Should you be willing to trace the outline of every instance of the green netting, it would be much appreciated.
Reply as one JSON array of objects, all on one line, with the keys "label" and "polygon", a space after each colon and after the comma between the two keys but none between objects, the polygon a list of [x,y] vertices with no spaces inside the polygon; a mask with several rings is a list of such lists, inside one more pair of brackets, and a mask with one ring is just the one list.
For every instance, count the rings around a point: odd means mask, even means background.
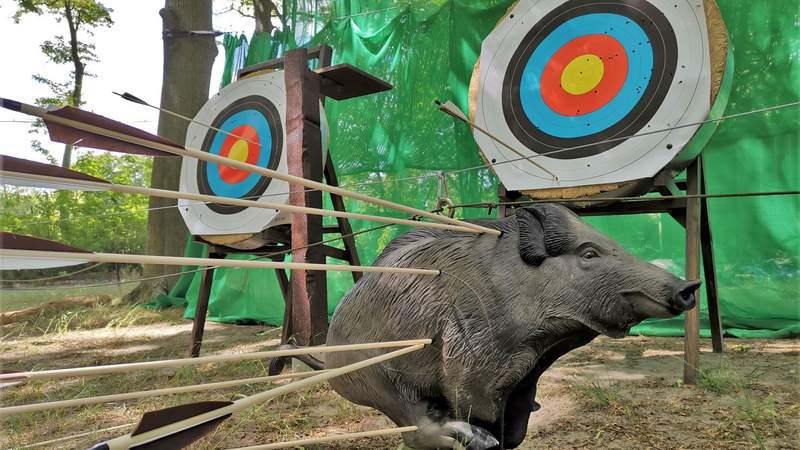
[{"label": "green netting", "polygon": [[[450,99],[466,111],[469,79],[483,39],[513,2],[508,0],[449,0],[379,1],[339,0],[324,7],[285,1],[286,31],[271,37],[256,36],[252,39],[247,63],[272,57],[297,45],[329,44],[335,49],[333,62],[349,62],[393,83],[396,88],[386,93],[340,102],[328,101],[326,109],[331,131],[331,153],[342,184],[367,194],[426,209],[435,207],[438,178],[405,179],[480,164],[480,156],[468,127],[437,111],[431,104],[434,98]],[[786,337],[800,335],[800,276],[798,215],[800,200],[796,197],[709,199],[722,312],[726,334],[742,337]],[[800,20],[795,0],[746,1],[719,0],[732,40],[735,70],[727,114],[795,101],[800,97],[800,34],[796,25]],[[798,189],[798,109],[787,109],[722,123],[705,150],[709,193]],[[229,322],[254,320],[280,324],[283,303],[272,271],[217,270],[209,311],[209,319]],[[683,229],[668,216],[645,215],[593,218],[589,221],[643,259],[661,261],[677,274],[683,274]],[[447,177],[450,196],[458,203],[495,199],[496,181],[490,170],[457,173]],[[361,259],[368,265],[389,240],[404,230],[396,226],[357,237]],[[635,327],[634,333],[654,335],[682,335],[682,318],[650,322]],[[330,311],[352,283],[349,273],[330,273]],[[396,212],[348,200],[349,211],[398,216]],[[185,297],[189,299],[186,317],[193,316],[199,277],[193,277]],[[488,210],[464,210],[463,217],[488,216]],[[375,225],[353,220],[355,231]],[[707,315],[702,307],[703,334],[708,336]]]}]

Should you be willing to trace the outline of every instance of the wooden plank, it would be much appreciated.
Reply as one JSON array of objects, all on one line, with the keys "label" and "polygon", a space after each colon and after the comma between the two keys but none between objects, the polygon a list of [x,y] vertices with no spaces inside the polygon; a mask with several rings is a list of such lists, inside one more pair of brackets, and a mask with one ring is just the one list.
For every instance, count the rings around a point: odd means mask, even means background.
[{"label": "wooden plank", "polygon": [[320,76],[321,82],[321,91],[322,95],[338,100],[342,100],[369,95],[389,90],[393,88],[391,84],[364,71],[356,67],[349,64],[340,64],[333,66],[319,69],[315,72]]},{"label": "wooden plank", "polygon": [[[710,224],[708,208],[708,202],[706,198],[701,198],[700,227],[700,235],[707,304],[708,306],[709,322],[711,330],[712,348],[715,353],[724,353],[724,346],[723,329],[719,305],[718,291],[715,266],[715,262],[713,252],[713,242]],[[700,155],[699,160],[700,160],[701,192],[706,195],[706,175],[703,158]]]},{"label": "wooden plank", "polygon": [[349,261],[349,253],[345,250],[334,247],[333,246],[323,245],[323,251],[325,256],[344,261]]},{"label": "wooden plank", "polygon": [[[246,67],[239,70],[238,74],[238,78],[264,70],[276,70],[284,67],[285,59],[286,58],[280,57]],[[332,48],[327,45],[323,44],[321,45],[312,47],[305,49],[307,53],[307,58],[311,59],[318,58],[320,61],[320,66],[324,67],[330,65],[330,55],[332,52]],[[324,61],[327,56],[327,62]]]},{"label": "wooden plank", "polygon": [[[699,250],[700,232],[700,202],[698,198],[686,199],[686,234],[685,253],[686,261],[685,268],[687,280],[696,280],[700,278],[700,254]],[[699,329],[700,325],[699,314],[699,301],[697,306],[685,313],[684,362],[683,380],[685,384],[696,384],[700,364],[699,357]],[[687,195],[699,195],[700,169],[699,161],[695,160],[687,169]]]},{"label": "wooden plank", "polygon": [[[599,206],[592,206],[583,208],[575,207],[573,210],[578,214],[582,216],[609,215],[628,215],[637,214],[664,213],[673,210],[679,211],[685,207],[685,199],[673,199],[671,200],[658,200],[646,201],[624,202],[617,202],[609,205]],[[572,207],[569,202],[563,203],[563,206]]]}]

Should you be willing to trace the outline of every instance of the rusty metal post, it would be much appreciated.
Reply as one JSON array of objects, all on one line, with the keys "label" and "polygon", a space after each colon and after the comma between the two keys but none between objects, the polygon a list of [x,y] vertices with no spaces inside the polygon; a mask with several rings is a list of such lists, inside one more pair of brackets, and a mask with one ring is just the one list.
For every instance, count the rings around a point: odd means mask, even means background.
[{"label": "rusty metal post", "polygon": [[[300,48],[286,53],[284,63],[287,98],[286,111],[288,173],[317,181],[322,181],[323,171],[319,106],[320,96],[320,84],[317,75],[308,69],[307,50]],[[291,277],[292,315],[292,331],[297,344],[302,346],[317,345],[325,342],[327,331],[327,310],[326,271],[293,270]],[[293,214],[291,227],[292,233],[291,247],[297,249],[292,252],[292,262],[326,263],[322,246],[304,247],[322,240],[322,217],[302,214]],[[322,208],[322,191],[305,191],[304,186],[290,185],[289,203],[293,205]]]},{"label": "rusty metal post", "polygon": [[[686,260],[685,271],[687,280],[696,280],[700,278],[700,198],[686,198],[686,217],[685,224],[686,232],[685,255]],[[699,370],[699,330],[700,322],[699,313],[699,297],[697,304],[692,310],[686,312],[685,318],[684,361],[684,374],[683,379],[685,384],[696,384],[697,375]],[[700,193],[700,162],[697,158],[687,169],[687,195],[696,195]]]}]

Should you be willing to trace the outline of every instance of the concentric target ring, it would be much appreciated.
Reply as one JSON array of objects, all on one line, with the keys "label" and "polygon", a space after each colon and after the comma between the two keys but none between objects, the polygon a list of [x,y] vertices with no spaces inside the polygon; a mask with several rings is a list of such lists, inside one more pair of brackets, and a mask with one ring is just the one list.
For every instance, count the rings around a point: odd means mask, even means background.
[{"label": "concentric target ring", "polygon": [[[551,154],[554,159],[572,159],[595,155],[619,145],[621,141],[598,143],[615,137],[635,134],[649,122],[663,102],[670,88],[677,66],[677,42],[673,28],[662,12],[647,1],[607,0],[601,3],[571,0],[552,10],[536,24],[524,38],[512,57],[505,74],[502,96],[503,113],[511,131],[517,139],[527,147],[547,151],[582,146],[578,149]],[[592,60],[604,70],[600,80],[580,95],[564,95],[566,87],[555,83],[552,74],[564,71],[563,67],[578,59]],[[545,100],[549,98],[570,97],[574,113]],[[569,61],[560,61],[557,56],[565,50],[574,57]]]},{"label": "concentric target ring", "polygon": [[[269,169],[276,170],[280,161],[283,144],[283,131],[278,110],[269,99],[255,94],[234,101],[219,113],[212,123],[203,141],[201,150],[207,152],[235,159]],[[239,198],[255,199],[265,192],[272,179],[260,175],[218,164],[198,161],[196,174],[198,191],[203,194]],[[209,209],[221,214],[234,214],[243,211],[246,207],[218,204],[208,204]],[[228,133],[218,132],[213,128],[219,129]]]}]

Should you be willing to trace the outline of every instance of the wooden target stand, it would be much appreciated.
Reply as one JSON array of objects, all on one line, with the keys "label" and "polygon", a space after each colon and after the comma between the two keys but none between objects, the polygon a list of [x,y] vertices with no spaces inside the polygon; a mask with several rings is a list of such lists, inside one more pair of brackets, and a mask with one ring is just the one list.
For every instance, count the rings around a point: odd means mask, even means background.
[{"label": "wooden target stand", "polygon": [[[615,201],[613,197],[608,197],[606,202],[567,202],[563,204],[581,216],[607,216],[660,213],[667,213],[685,228],[685,276],[687,280],[700,279],[701,253],[713,349],[714,353],[722,353],[724,349],[723,333],[720,315],[712,239],[707,202],[707,198],[677,198],[662,200]],[[668,197],[677,196],[683,197],[707,193],[702,156],[697,156],[686,169],[686,181],[676,181],[671,170],[664,169],[653,178],[636,182],[636,186],[650,185],[646,192]],[[699,329],[700,323],[698,298],[698,306],[687,312],[685,317],[684,362],[684,384],[695,384],[699,368]],[[526,193],[505,190],[501,184],[498,196],[501,202],[524,201],[528,199],[559,201],[569,197],[565,195],[544,196],[547,191],[534,191]],[[509,206],[500,205],[497,215],[502,218],[514,213]]]},{"label": "wooden target stand", "polygon": [[[392,89],[390,84],[348,64],[330,66],[333,49],[325,44],[311,49],[301,48],[287,52],[284,58],[278,58],[239,70],[239,78],[265,71],[283,69],[286,88],[286,147],[289,174],[320,182],[324,179],[329,185],[339,186],[331,155],[323,160],[319,102],[327,96],[340,101]],[[209,245],[209,258],[222,258],[235,253],[267,255],[292,249],[292,262],[324,264],[329,257],[348,262],[352,265],[361,265],[351,227],[347,218],[337,218],[337,226],[324,227],[322,216],[293,214],[290,225],[282,225],[266,229],[256,236],[266,244],[256,248],[240,249],[224,244],[226,236],[195,236],[194,240]],[[285,305],[281,342],[285,344],[291,341],[300,346],[324,345],[327,333],[327,280],[325,271],[294,270],[290,278],[285,270],[275,270]],[[191,336],[190,354],[193,358],[199,356],[212,286],[214,269],[209,267],[203,274]],[[306,190],[303,186],[290,184],[289,205],[323,208],[323,195],[322,191]],[[324,245],[311,245],[322,241],[325,234],[341,234],[345,249]],[[345,212],[345,206],[341,195],[330,194],[332,206],[335,210]],[[276,358],[272,363],[270,372],[281,370],[288,358]],[[308,61],[314,59],[318,61],[318,69],[313,71],[308,68]],[[276,261],[284,261],[285,253],[270,258]],[[352,272],[354,282],[361,278],[361,272]]]}]

